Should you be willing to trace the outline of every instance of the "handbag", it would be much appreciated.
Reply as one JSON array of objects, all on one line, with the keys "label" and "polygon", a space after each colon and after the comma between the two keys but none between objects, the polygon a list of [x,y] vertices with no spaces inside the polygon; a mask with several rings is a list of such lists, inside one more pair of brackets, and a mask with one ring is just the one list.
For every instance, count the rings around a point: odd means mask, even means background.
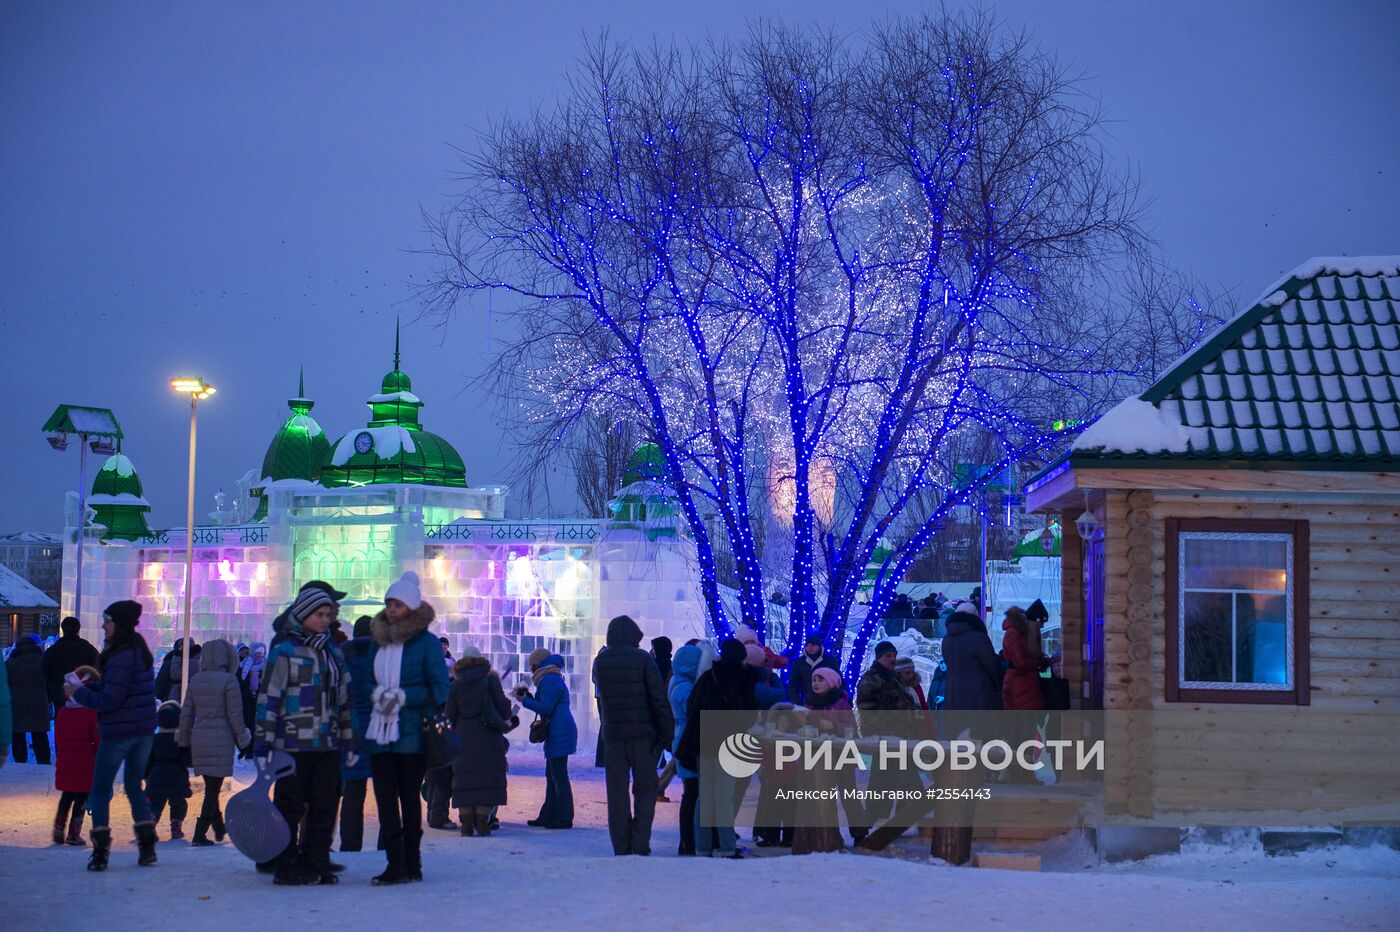
[{"label": "handbag", "polygon": [[529,742],[533,744],[540,744],[546,741],[551,720],[557,710],[559,702],[562,701],[562,693],[556,700],[555,706],[549,715],[538,715],[530,725],[528,737]]},{"label": "handbag", "polygon": [[457,737],[451,720],[442,710],[438,710],[435,714],[424,716],[422,724],[422,746],[427,769],[435,769],[450,765],[461,753],[461,744]]},{"label": "handbag", "polygon": [[550,717],[538,716],[530,725],[528,737],[529,742],[533,744],[541,744],[547,739],[550,722]]}]

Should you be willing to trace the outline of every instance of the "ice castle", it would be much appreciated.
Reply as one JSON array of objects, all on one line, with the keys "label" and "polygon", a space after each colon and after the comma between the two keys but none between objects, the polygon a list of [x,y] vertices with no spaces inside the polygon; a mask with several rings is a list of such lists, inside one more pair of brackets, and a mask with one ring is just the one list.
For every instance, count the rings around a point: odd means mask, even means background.
[{"label": "ice castle", "polygon": [[[311,413],[315,403],[304,396],[304,383],[289,404],[290,415],[269,443],[261,465],[240,483],[240,503],[194,529],[192,630],[195,640],[267,641],[271,622],[303,582],[322,578],[348,593],[339,614],[346,627],[358,616],[379,610],[385,589],[403,570],[416,570],[438,615],[435,632],[448,638],[454,656],[470,641],[503,673],[522,670],[527,653],[542,645],[563,656],[579,724],[590,726],[594,715],[589,670],[610,618],[625,613],[636,619],[648,636],[667,635],[677,644],[708,634],[694,548],[661,480],[659,451],[646,444],[634,454],[606,519],[506,519],[504,486],[469,486],[462,458],[449,441],[425,429],[409,376],[400,368],[397,339],[393,367],[368,401],[371,420],[332,443]],[[62,610],[92,620],[113,600],[133,597],[145,606],[142,629],[154,649],[168,648],[182,631],[187,529],[149,529],[148,502],[132,460],[120,452],[106,460],[93,482],[82,540],[84,551],[82,606],[74,605],[78,509],[68,508]]]}]

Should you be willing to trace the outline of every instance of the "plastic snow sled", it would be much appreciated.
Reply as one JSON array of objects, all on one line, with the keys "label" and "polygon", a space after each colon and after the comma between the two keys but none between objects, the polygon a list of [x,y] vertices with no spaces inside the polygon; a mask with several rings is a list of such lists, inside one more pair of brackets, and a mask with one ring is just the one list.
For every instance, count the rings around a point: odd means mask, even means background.
[{"label": "plastic snow sled", "polygon": [[268,766],[257,763],[258,775],[253,784],[229,799],[225,809],[225,819],[228,835],[241,853],[258,863],[270,861],[282,853],[289,843],[291,836],[288,825],[269,797],[273,782],[295,772],[295,764],[290,754],[274,749]]}]

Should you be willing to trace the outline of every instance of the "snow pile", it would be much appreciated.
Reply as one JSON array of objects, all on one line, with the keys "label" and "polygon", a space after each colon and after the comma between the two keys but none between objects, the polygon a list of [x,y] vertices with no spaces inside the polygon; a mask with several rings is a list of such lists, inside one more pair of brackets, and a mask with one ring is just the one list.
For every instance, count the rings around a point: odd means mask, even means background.
[{"label": "snow pile", "polygon": [[422,405],[421,401],[417,396],[410,392],[404,391],[398,392],[377,394],[369,396],[368,403],[373,404],[390,403],[413,404]]},{"label": "snow pile", "polygon": [[118,476],[124,478],[129,477],[135,474],[134,466],[128,457],[122,454],[114,454],[108,458],[101,468],[102,472],[113,472]]},{"label": "snow pile", "polygon": [[379,459],[386,460],[392,459],[402,452],[412,453],[416,452],[416,446],[410,432],[406,428],[396,425],[379,427],[369,427],[349,433],[337,443],[332,456],[332,466],[343,466],[357,453],[356,440],[363,434],[368,434],[372,441],[371,450]]},{"label": "snow pile", "polygon": [[1084,430],[1075,441],[1072,448],[1076,450],[1099,450],[1128,453],[1185,453],[1202,432],[1198,429],[1184,426],[1173,413],[1133,396],[1125,399]]}]

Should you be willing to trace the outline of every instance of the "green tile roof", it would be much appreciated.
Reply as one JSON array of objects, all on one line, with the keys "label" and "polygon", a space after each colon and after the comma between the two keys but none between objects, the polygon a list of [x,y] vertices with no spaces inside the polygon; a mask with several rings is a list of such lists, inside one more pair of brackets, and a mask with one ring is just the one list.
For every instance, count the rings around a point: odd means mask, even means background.
[{"label": "green tile roof", "polygon": [[1259,465],[1388,470],[1400,465],[1400,257],[1314,259],[1293,272],[1259,301],[1230,321],[1139,396],[1157,408],[1165,424],[1180,423],[1185,441],[1154,452],[1100,447],[1085,449],[1078,443],[1070,458],[1077,464],[1098,461],[1239,461]]}]

